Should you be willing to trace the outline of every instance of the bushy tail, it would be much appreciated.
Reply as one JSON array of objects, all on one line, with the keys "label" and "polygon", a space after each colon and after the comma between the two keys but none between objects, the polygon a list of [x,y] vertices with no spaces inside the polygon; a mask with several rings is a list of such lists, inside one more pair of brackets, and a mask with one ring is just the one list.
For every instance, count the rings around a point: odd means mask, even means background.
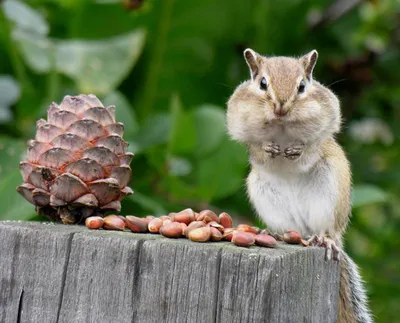
[{"label": "bushy tail", "polygon": [[362,279],[358,271],[358,267],[348,255],[344,252],[342,252],[340,262],[340,272],[341,280],[340,278],[339,306],[338,323],[373,323],[373,319],[368,306],[367,298]]}]

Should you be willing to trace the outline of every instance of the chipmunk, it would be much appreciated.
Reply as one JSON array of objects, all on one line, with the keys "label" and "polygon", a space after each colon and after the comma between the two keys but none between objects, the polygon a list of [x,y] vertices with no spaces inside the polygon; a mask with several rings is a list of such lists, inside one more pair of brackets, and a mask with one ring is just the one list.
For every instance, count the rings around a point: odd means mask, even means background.
[{"label": "chipmunk", "polygon": [[270,231],[279,234],[289,230],[296,230],[304,237],[309,237],[310,244],[326,247],[326,257],[338,260],[340,255],[340,285],[338,323],[366,322],[373,322],[368,308],[366,295],[356,264],[342,251],[344,234],[351,212],[351,202],[350,198],[351,180],[350,166],[343,150],[333,136],[340,131],[341,117],[339,100],[329,89],[313,79],[312,73],[319,54],[314,50],[299,58],[287,57],[263,57],[251,49],[246,49],[243,54],[250,69],[251,79],[239,85],[230,98],[227,105],[227,128],[232,139],[247,144],[250,157],[251,171],[247,179],[248,195],[253,206]]}]

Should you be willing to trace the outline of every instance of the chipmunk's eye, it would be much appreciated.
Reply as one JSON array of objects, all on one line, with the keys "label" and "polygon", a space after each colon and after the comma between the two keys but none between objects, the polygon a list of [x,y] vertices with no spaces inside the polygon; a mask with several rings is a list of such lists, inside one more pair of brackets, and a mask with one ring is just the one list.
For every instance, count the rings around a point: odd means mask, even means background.
[{"label": "chipmunk's eye", "polygon": [[266,89],[267,91],[267,86],[268,86],[265,78],[264,76],[261,80],[260,85],[260,89],[265,91]]},{"label": "chipmunk's eye", "polygon": [[299,85],[298,88],[298,93],[304,93],[306,84],[305,84],[304,80],[302,80]]}]

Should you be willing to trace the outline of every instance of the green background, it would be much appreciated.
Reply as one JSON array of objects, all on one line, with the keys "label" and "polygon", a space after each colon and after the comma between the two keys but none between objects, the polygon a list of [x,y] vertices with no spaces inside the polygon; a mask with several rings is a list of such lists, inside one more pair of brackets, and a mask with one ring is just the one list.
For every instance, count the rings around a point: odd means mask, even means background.
[{"label": "green background", "polygon": [[252,222],[261,225],[255,217],[245,195],[244,179],[249,170],[246,149],[228,139],[225,128],[225,103],[237,85],[250,76],[241,52],[248,46],[266,55],[300,55],[316,48],[320,57],[315,70],[315,78],[330,87],[341,99],[344,118],[343,130],[338,139],[345,149],[352,164],[353,178],[353,216],[346,237],[346,249],[358,264],[367,283],[372,308],[378,322],[399,322],[397,311],[400,303],[400,240],[398,236],[400,227],[400,4],[399,0],[341,1],[334,1],[198,0],[99,0],[95,1],[57,0],[35,0],[27,1],[7,0],[0,4],[0,219],[36,219],[32,207],[14,191],[22,181],[17,165],[24,155],[27,139],[34,137],[36,120],[45,115],[47,107],[52,101],[60,102],[66,94],[95,93],[106,103],[117,105],[117,118],[126,125],[125,138],[136,155],[132,163],[133,174],[131,186],[136,193],[124,200],[122,214],[164,214],[184,208],[223,210],[232,214],[237,222]]}]

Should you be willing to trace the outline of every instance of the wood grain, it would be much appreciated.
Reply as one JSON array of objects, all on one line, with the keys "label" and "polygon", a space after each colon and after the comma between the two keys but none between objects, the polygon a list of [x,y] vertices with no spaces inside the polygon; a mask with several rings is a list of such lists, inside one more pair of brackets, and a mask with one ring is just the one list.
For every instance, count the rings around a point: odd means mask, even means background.
[{"label": "wood grain", "polygon": [[237,247],[229,243],[194,243],[185,239],[167,239],[158,235],[105,231],[89,231],[85,227],[38,223],[5,221],[0,223],[0,322],[83,322],[262,322],[335,322],[338,303],[339,274],[337,262],[324,260],[324,250],[281,244],[275,249],[252,247],[248,249]]}]

